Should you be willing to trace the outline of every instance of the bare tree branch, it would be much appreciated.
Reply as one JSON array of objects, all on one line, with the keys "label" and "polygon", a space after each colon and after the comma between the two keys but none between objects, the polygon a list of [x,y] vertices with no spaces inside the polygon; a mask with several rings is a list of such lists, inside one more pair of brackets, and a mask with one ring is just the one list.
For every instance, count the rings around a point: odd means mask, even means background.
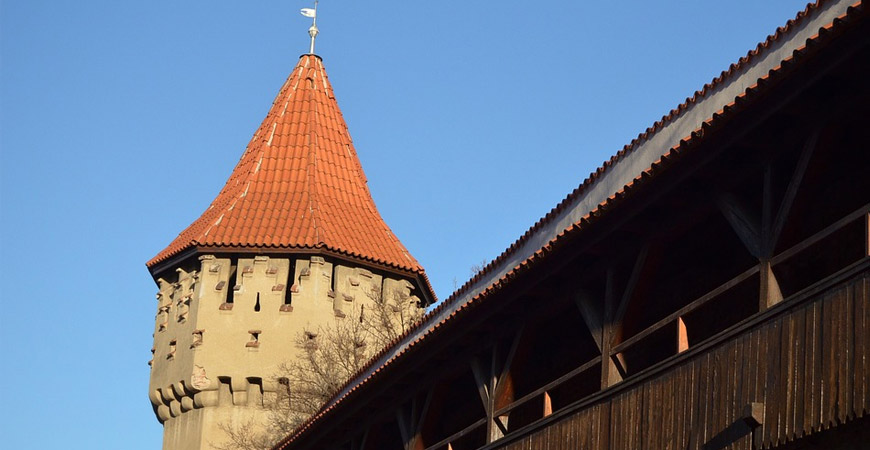
[{"label": "bare tree branch", "polygon": [[393,343],[422,318],[424,310],[415,297],[394,290],[385,295],[378,288],[367,292],[368,300],[340,318],[336,317],[332,323],[310,330],[306,330],[297,337],[296,345],[299,350],[295,358],[280,365],[273,377],[279,387],[278,392],[264,403],[265,423],[258,425],[250,421],[234,427],[223,422],[220,426],[226,436],[226,442],[210,445],[217,450],[239,449],[244,450],[258,450],[271,448],[282,438],[291,433],[309,417],[314,414],[345,384],[348,379],[364,367],[368,361],[384,347]]}]

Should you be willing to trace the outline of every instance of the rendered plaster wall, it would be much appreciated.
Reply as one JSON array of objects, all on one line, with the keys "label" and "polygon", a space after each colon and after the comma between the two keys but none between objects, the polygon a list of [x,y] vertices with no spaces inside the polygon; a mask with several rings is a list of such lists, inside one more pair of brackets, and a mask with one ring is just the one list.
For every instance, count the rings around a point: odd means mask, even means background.
[{"label": "rendered plaster wall", "polygon": [[199,267],[195,270],[177,269],[172,279],[158,278],[157,310],[149,396],[158,418],[164,425],[164,449],[208,449],[226,439],[220,425],[242,424],[258,418],[265,412],[263,407],[276,400],[279,387],[275,378],[281,364],[292,360],[300,352],[296,342],[304,332],[340,320],[352,320],[382,292],[386,299],[401,298],[416,305],[420,298],[413,294],[414,285],[410,281],[389,276],[361,267],[331,262],[318,255],[291,259],[262,256],[234,260],[208,255],[199,257]]}]

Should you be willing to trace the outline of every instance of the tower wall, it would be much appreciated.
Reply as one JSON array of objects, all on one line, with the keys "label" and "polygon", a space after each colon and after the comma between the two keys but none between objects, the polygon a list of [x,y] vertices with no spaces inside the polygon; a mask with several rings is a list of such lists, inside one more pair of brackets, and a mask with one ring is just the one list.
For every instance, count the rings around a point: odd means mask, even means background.
[{"label": "tower wall", "polygon": [[181,267],[158,279],[157,308],[149,396],[158,418],[164,425],[164,449],[209,449],[227,438],[220,426],[238,426],[248,422],[263,423],[268,403],[275,401],[279,387],[276,379],[281,365],[294,359],[300,350],[296,344],[303,332],[341,320],[358,320],[357,314],[381,294],[387,299],[400,298],[414,305],[419,303],[414,284],[397,276],[321,256],[295,256],[287,258],[264,256],[232,258],[204,254],[191,267]]}]

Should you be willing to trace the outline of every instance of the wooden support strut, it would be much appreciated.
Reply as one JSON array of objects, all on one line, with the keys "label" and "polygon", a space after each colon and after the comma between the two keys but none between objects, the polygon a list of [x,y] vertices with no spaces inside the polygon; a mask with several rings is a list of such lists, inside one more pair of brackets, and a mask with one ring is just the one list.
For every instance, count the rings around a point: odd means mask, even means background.
[{"label": "wooden support strut", "polygon": [[422,402],[415,396],[407,407],[401,405],[396,411],[396,418],[404,448],[404,450],[422,450],[424,444],[421,437],[422,426],[426,418],[433,396],[434,389],[430,389]]},{"label": "wooden support strut", "polygon": [[497,416],[495,412],[513,401],[513,390],[512,379],[510,375],[510,368],[515,357],[523,334],[524,327],[522,325],[514,335],[504,361],[500,366],[498,362],[498,343],[491,349],[489,365],[485,364],[478,358],[474,358],[470,361],[471,369],[477,385],[478,393],[483,404],[486,417],[486,442],[490,443],[506,435],[508,431],[508,414]]},{"label": "wooden support strut", "polygon": [[622,353],[612,353],[611,349],[616,345],[616,340],[621,338],[621,325],[622,321],[644,271],[648,269],[647,261],[652,244],[646,243],[638,253],[631,274],[618,303],[614,303],[615,296],[614,275],[614,269],[608,270],[605,292],[604,325],[604,330],[602,352],[602,389],[617,383],[627,376],[627,366]]},{"label": "wooden support strut", "polygon": [[822,126],[814,128],[804,145],[783,197],[774,213],[772,194],[772,170],[769,164],[765,167],[762,191],[762,212],[760,221],[731,194],[725,193],[719,196],[717,203],[720,210],[746,248],[759,262],[760,285],[759,290],[759,310],[763,311],[782,301],[783,295],[773,270],[771,259],[785,225],[813,153],[818,144]]},{"label": "wooden support strut", "polygon": [[[494,396],[491,394],[494,392],[495,384],[492,365],[487,366],[481,363],[481,361],[476,357],[471,359],[470,363],[477,387],[479,395],[483,405],[486,417],[486,443],[490,443],[499,437],[499,430],[495,425],[493,414],[494,410]],[[494,357],[494,351],[492,355]]]}]

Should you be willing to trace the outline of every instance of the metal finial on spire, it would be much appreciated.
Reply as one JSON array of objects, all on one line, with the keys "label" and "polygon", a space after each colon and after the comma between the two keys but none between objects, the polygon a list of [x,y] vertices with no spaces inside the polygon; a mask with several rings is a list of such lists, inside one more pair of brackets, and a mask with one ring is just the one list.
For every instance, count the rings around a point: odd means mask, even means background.
[{"label": "metal finial on spire", "polygon": [[308,17],[313,19],[312,24],[308,31],[309,35],[311,39],[310,44],[310,49],[309,53],[314,55],[315,49],[315,39],[319,31],[316,25],[316,21],[318,0],[315,0],[314,4],[314,8],[302,8],[300,12],[303,16]]}]

